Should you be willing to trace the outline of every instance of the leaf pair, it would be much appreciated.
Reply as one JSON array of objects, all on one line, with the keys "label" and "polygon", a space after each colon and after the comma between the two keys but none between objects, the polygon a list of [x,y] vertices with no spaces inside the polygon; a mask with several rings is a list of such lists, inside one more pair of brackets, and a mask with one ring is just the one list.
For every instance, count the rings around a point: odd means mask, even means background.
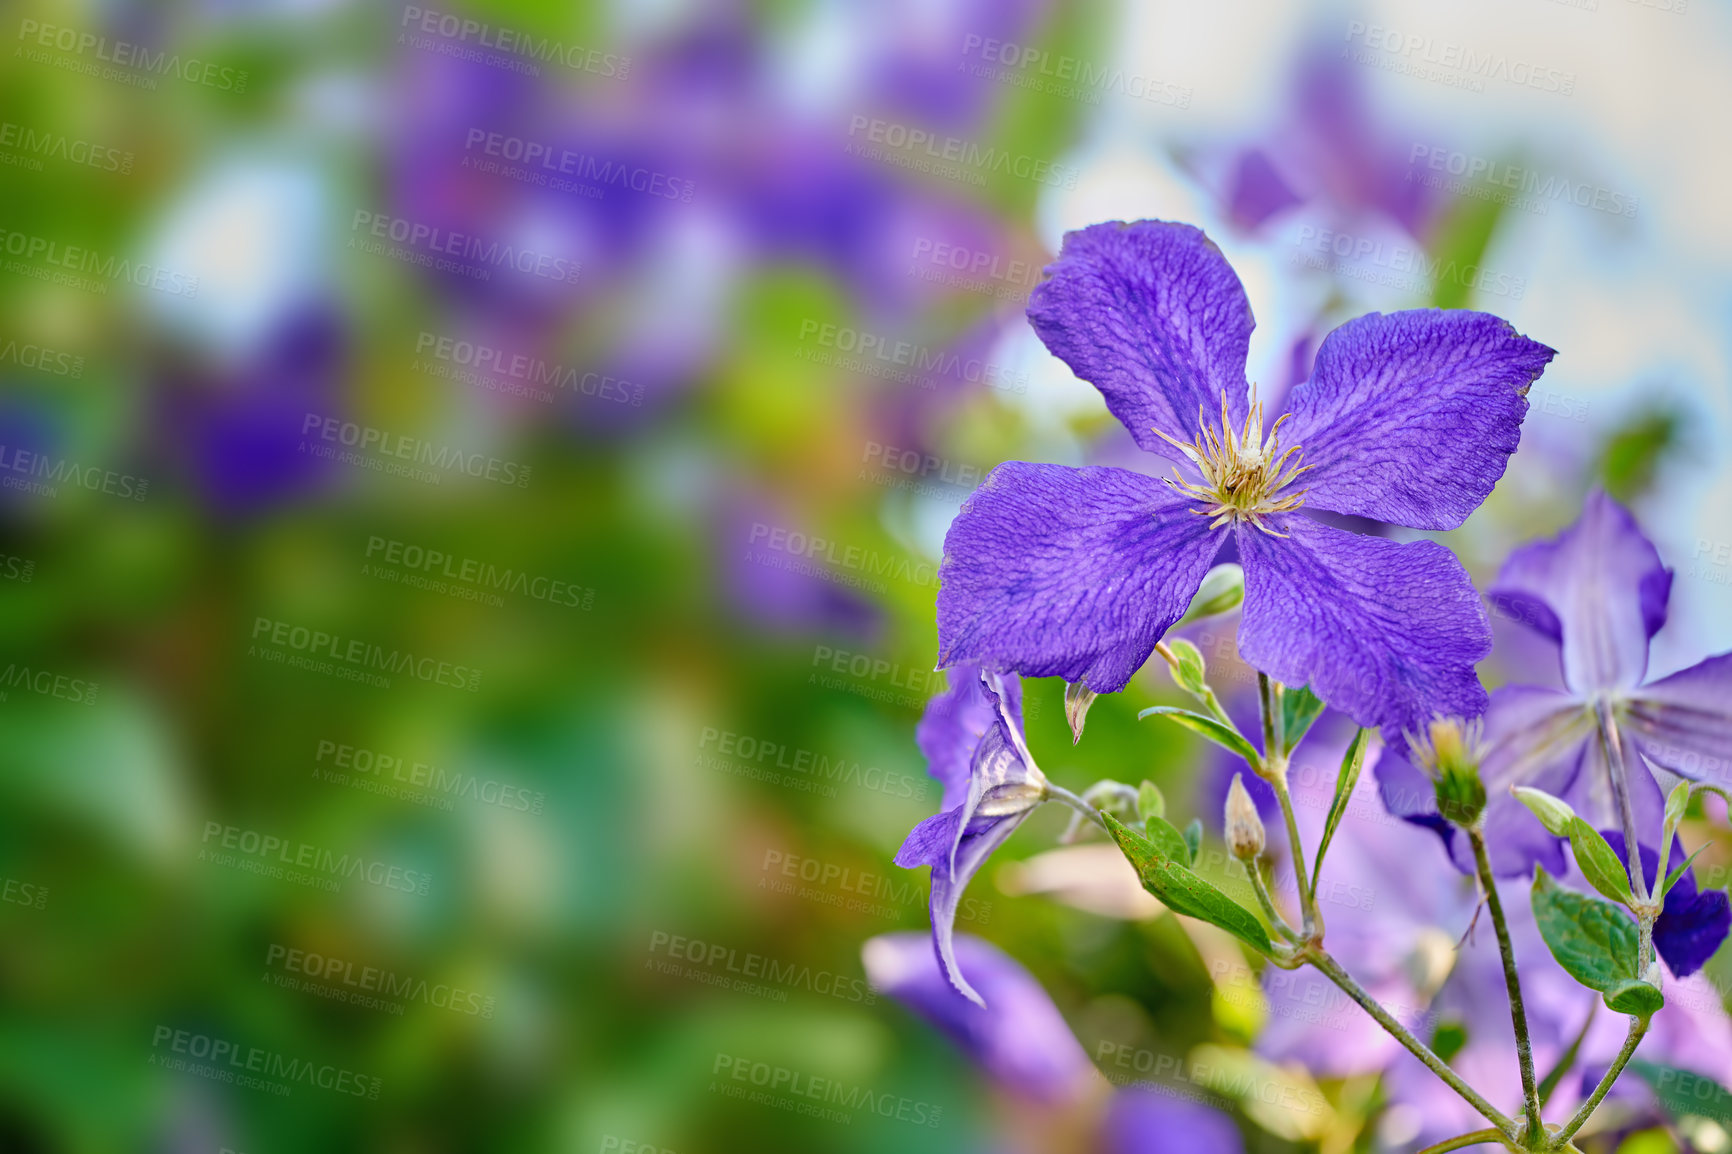
[{"label": "leaf pair", "polygon": [[1616,1012],[1647,1018],[1662,1007],[1664,999],[1658,986],[1644,979],[1639,962],[1640,933],[1634,921],[1617,906],[1559,887],[1540,866],[1531,891],[1537,926],[1557,962],[1578,982],[1601,993],[1606,1005]]},{"label": "leaf pair", "polygon": [[[1539,818],[1552,835],[1569,838],[1577,866],[1590,884],[1604,896],[1632,908],[1635,904],[1628,868],[1601,834],[1574,812],[1566,802],[1541,790],[1518,786],[1511,792]],[[1659,853],[1659,868],[1664,872],[1669,858],[1671,840],[1688,799],[1689,783],[1681,781],[1668,798],[1662,848]],[[1660,882],[1654,901],[1661,902],[1705,846],[1701,847]],[[1637,853],[1633,860],[1641,861]]]}]

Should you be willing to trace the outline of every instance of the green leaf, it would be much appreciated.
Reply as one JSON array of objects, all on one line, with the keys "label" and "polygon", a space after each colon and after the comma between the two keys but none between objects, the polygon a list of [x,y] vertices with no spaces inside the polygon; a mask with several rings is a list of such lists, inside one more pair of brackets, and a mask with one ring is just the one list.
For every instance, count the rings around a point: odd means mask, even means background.
[{"label": "green leaf", "polygon": [[1511,789],[1514,796],[1533,812],[1549,832],[1558,837],[1565,837],[1570,835],[1570,824],[1576,817],[1572,808],[1564,801],[1544,791],[1524,786],[1516,786]]},{"label": "green leaf", "polygon": [[1623,982],[1639,980],[1638,961],[1639,932],[1634,921],[1616,906],[1558,887],[1542,868],[1538,866],[1532,892],[1532,901],[1538,927],[1556,961],[1578,982],[1603,993]]},{"label": "green leaf", "polygon": [[1272,944],[1265,928],[1256,916],[1186,866],[1164,854],[1148,839],[1139,835],[1109,814],[1103,814],[1103,819],[1125,856],[1137,870],[1144,888],[1174,912],[1199,919],[1223,929],[1265,954],[1272,952]]},{"label": "green leaf", "polygon": [[1165,816],[1164,796],[1158,787],[1148,780],[1144,780],[1139,786],[1137,811],[1139,817],[1145,821],[1151,817],[1161,818]]},{"label": "green leaf", "polygon": [[1324,857],[1349,804],[1352,792],[1362,771],[1370,730],[1360,728],[1345,753],[1339,770],[1335,790],[1315,859],[1312,883],[1314,890],[1322,867]]},{"label": "green leaf", "polygon": [[1688,858],[1671,872],[1665,879],[1660,890],[1659,900],[1663,902],[1665,897],[1701,852],[1707,847],[1706,843],[1696,849]]},{"label": "green leaf", "polygon": [[1648,1019],[1664,1005],[1664,998],[1660,989],[1644,981],[1620,981],[1603,992],[1604,1003],[1615,1012]]},{"label": "green leaf", "polygon": [[1157,706],[1142,710],[1138,715],[1140,719],[1153,715],[1163,716],[1233,752],[1245,760],[1254,768],[1262,766],[1261,756],[1248,740],[1232,728],[1210,717],[1174,707]]},{"label": "green leaf", "polygon": [[1150,816],[1146,821],[1147,838],[1161,854],[1187,866],[1191,864],[1193,859],[1184,837],[1177,828],[1160,816]]},{"label": "green leaf", "polygon": [[1289,688],[1284,689],[1282,705],[1282,727],[1283,739],[1282,748],[1290,751],[1295,748],[1326,706],[1307,687]]},{"label": "green leaf", "polygon": [[1732,1124],[1732,1093],[1710,1077],[1685,1069],[1652,1063],[1638,1058],[1630,1061],[1628,1068],[1651,1087],[1661,1106],[1674,1120],[1689,1116],[1706,1117],[1725,1125]]},{"label": "green leaf", "polygon": [[1200,818],[1194,817],[1183,832],[1184,839],[1190,852],[1189,857],[1190,862],[1194,865],[1201,851],[1203,832],[1203,826]]},{"label": "green leaf", "polygon": [[1634,900],[1626,867],[1602,836],[1579,816],[1573,816],[1569,826],[1569,835],[1577,867],[1583,875],[1602,895],[1629,906]]},{"label": "green leaf", "polygon": [[1203,696],[1207,690],[1205,661],[1200,651],[1189,641],[1175,638],[1167,642],[1168,647],[1173,653],[1177,663],[1170,670],[1175,682],[1183,689],[1195,696]]},{"label": "green leaf", "polygon": [[1667,877],[1669,860],[1675,833],[1687,810],[1691,794],[1691,782],[1682,779],[1671,791],[1665,804],[1662,834],[1658,852],[1657,875],[1662,878]]}]

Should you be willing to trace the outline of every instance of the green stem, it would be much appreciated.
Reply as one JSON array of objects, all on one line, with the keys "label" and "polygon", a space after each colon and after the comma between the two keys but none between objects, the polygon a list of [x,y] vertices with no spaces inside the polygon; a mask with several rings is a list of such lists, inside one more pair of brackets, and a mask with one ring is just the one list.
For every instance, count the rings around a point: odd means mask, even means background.
[{"label": "green stem", "polygon": [[1366,1011],[1387,1032],[1497,1128],[1501,1138],[1513,1140],[1516,1135],[1516,1124],[1491,1104],[1362,988],[1328,953],[1314,946],[1306,956],[1333,982]]},{"label": "green stem", "polygon": [[1467,832],[1472,846],[1480,883],[1484,891],[1498,941],[1509,999],[1521,1077],[1528,1135],[1544,1134],[1534,1067],[1530,1035],[1514,952],[1503,910],[1481,831],[1475,827],[1467,827]]},{"label": "green stem", "polygon": [[1103,830],[1110,833],[1097,808],[1065,788],[1049,781],[1046,786],[1048,800],[1055,800],[1065,804],[1087,817]]},{"label": "green stem", "polygon": [[1484,1129],[1451,1138],[1427,1147],[1416,1154],[1441,1154],[1490,1141],[1504,1142],[1505,1137],[1500,1131],[1493,1129]]},{"label": "green stem", "polygon": [[[1216,720],[1237,733],[1237,725],[1227,713],[1212,688],[1205,684],[1200,694],[1194,694]],[[1178,657],[1163,640],[1155,645],[1155,650],[1168,664],[1175,672],[1179,666]]]},{"label": "green stem", "polygon": [[1262,876],[1259,862],[1255,860],[1243,862],[1253,890],[1265,915],[1280,935],[1291,942],[1297,943],[1301,940],[1298,932],[1293,929],[1278,912]]},{"label": "green stem", "polygon": [[1272,786],[1282,811],[1287,834],[1296,888],[1299,894],[1304,936],[1311,941],[1320,939],[1322,932],[1322,920],[1316,905],[1287,777],[1287,759],[1277,740],[1271,683],[1267,675],[1259,672],[1260,699],[1265,745],[1263,770],[1260,775]]},{"label": "green stem", "polygon": [[1632,1016],[1625,1043],[1592,1094],[1577,1111],[1553,1136],[1552,1149],[1561,1149],[1590,1118],[1633,1055],[1648,1028],[1648,1020]]}]

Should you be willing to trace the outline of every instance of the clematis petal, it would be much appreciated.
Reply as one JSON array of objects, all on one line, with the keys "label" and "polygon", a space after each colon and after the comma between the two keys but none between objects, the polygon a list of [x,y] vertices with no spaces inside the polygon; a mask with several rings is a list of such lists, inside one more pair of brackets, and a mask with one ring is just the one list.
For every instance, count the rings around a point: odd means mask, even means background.
[{"label": "clematis petal", "polygon": [[1587,498],[1581,518],[1552,541],[1535,542],[1512,552],[1488,593],[1493,600],[1561,645],[1562,670],[1566,685],[1583,696],[1604,690],[1633,688],[1641,682],[1646,670],[1649,640],[1664,622],[1672,575],[1627,511],[1598,491]]},{"label": "clematis petal", "polygon": [[1048,278],[1032,292],[1027,313],[1035,330],[1050,351],[1103,394],[1108,407],[1143,448],[1179,461],[1180,454],[1152,430],[1189,442],[1198,435],[1199,407],[1207,419],[1219,424],[1224,397],[1236,429],[1242,426],[1247,410],[1246,360],[1254,320],[1243,286],[1219,249],[1199,229],[1178,223],[1146,220],[1102,223],[1066,234],[1058,260],[1047,267]]},{"label": "clematis petal", "polygon": [[1128,470],[1102,467],[1074,468],[1011,462],[996,467],[964,507],[947,534],[937,607],[941,665],[969,661],[1030,676],[1059,676],[1102,694],[1121,690],[1165,632],[1185,611],[1222,540],[1186,500],[1155,479]]},{"label": "clematis petal", "polygon": [[1626,732],[1631,734],[1641,752],[1657,765],[1687,777],[1724,783],[1732,778],[1732,652],[1711,657],[1698,664],[1628,694]]},{"label": "clematis petal", "polygon": [[1431,541],[1403,543],[1338,530],[1297,515],[1275,522],[1284,539],[1242,525],[1235,531],[1247,585],[1238,642],[1241,654],[1252,666],[1289,685],[1308,685],[1324,702],[1346,713],[1362,726],[1411,728],[1437,714],[1476,717],[1488,701],[1473,666],[1490,651],[1491,635],[1482,605],[1464,568],[1451,551]]},{"label": "clematis petal", "polygon": [[[951,687],[929,701],[916,730],[916,741],[927,760],[929,773],[943,785],[940,810],[954,808],[966,795],[973,752],[997,714],[981,685],[981,673],[977,663],[961,663],[950,670]],[[1006,708],[1016,728],[1022,725],[1022,692],[1019,678],[1005,678],[1002,686]]]},{"label": "clematis petal", "polygon": [[1011,1091],[1049,1102],[1072,1100],[1099,1078],[1084,1049],[1045,990],[1027,970],[992,944],[966,935],[953,940],[958,966],[984,995],[990,1008],[983,1008],[959,996],[938,967],[928,938],[919,933],[894,933],[872,938],[862,948],[866,974],[875,988],[902,1003],[946,1035],[984,1072]]},{"label": "clematis petal", "polygon": [[1529,389],[1556,351],[1520,335],[1502,318],[1471,311],[1426,309],[1358,317],[1331,332],[1318,348],[1311,380],[1294,388],[1289,403],[1292,423],[1283,431],[1282,444],[1298,445],[1307,471],[1298,481],[1310,506],[1425,529],[1449,529],[1460,525],[1490,494],[1518,443]]},{"label": "clematis petal", "polygon": [[[1732,929],[1732,909],[1723,890],[1699,891],[1693,875],[1687,868],[1668,895],[1653,929],[1653,944],[1675,977],[1683,979],[1698,971],[1718,949]],[[1652,884],[1658,870],[1658,854],[1650,845],[1640,844],[1640,852],[1645,874]],[[1628,862],[1625,839],[1619,830],[1608,829],[1600,831],[1621,861]],[[1687,856],[1678,840],[1674,839],[1670,861],[1674,864],[1683,862]]]}]

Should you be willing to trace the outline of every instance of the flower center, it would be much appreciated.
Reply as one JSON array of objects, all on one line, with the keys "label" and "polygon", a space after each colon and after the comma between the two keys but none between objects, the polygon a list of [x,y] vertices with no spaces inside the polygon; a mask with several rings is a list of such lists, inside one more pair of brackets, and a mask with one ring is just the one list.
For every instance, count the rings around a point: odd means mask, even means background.
[{"label": "flower center", "polygon": [[1272,536],[1285,536],[1265,524],[1265,517],[1301,507],[1306,490],[1285,494],[1281,491],[1310,465],[1288,464],[1301,449],[1297,445],[1281,450],[1278,431],[1290,414],[1280,417],[1264,438],[1262,402],[1252,400],[1242,431],[1233,429],[1224,396],[1219,429],[1209,423],[1199,406],[1200,433],[1195,442],[1186,444],[1157,429],[1156,433],[1180,450],[1201,473],[1201,481],[1187,481],[1177,470],[1167,483],[1199,501],[1202,507],[1192,511],[1212,518],[1210,529],[1232,522],[1246,522]]}]

